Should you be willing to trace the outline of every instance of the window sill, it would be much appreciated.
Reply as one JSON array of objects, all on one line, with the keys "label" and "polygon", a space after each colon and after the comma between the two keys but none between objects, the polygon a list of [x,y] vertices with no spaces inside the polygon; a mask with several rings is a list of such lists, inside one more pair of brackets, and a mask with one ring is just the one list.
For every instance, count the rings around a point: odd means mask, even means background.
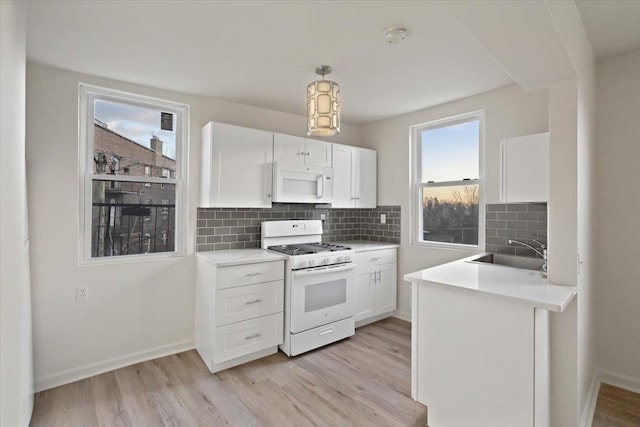
[{"label": "window sill", "polygon": [[429,242],[425,242],[413,241],[410,246],[426,249],[435,249],[454,250],[464,252],[484,252],[485,250],[484,245],[475,245],[459,244],[451,243]]},{"label": "window sill", "polygon": [[81,267],[88,266],[108,265],[119,264],[140,263],[166,260],[174,260],[186,258],[187,254],[183,251],[179,252],[162,253],[150,254],[143,254],[127,255],[95,258],[85,259],[81,259],[79,263]]}]

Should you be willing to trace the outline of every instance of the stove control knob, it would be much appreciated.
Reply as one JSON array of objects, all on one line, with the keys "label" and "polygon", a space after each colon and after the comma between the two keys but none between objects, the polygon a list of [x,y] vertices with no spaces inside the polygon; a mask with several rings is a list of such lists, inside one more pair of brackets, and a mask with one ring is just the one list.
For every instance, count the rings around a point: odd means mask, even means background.
[{"label": "stove control knob", "polygon": [[316,265],[316,261],[315,259],[312,259],[308,260],[308,265],[310,266],[314,266]]},{"label": "stove control knob", "polygon": [[345,262],[347,262],[351,261],[351,256],[349,255],[345,255],[344,258]]},{"label": "stove control knob", "polygon": [[331,261],[331,259],[329,258],[325,258],[321,261],[325,264],[329,264]]},{"label": "stove control knob", "polygon": [[336,258],[336,261],[339,262],[343,262],[345,261],[345,257],[344,256],[340,256]]},{"label": "stove control knob", "polygon": [[299,262],[297,266],[299,268],[303,268],[307,266],[308,262],[304,260],[303,260]]}]

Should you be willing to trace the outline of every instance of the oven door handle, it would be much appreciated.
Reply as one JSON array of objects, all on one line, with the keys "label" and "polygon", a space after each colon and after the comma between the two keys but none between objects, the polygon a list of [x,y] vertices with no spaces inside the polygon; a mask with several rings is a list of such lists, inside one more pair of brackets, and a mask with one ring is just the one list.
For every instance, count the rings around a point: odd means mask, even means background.
[{"label": "oven door handle", "polygon": [[304,277],[314,275],[329,273],[333,273],[347,271],[354,269],[356,267],[353,263],[349,263],[351,264],[344,265],[320,267],[311,269],[301,270],[297,270],[293,271],[293,277]]}]

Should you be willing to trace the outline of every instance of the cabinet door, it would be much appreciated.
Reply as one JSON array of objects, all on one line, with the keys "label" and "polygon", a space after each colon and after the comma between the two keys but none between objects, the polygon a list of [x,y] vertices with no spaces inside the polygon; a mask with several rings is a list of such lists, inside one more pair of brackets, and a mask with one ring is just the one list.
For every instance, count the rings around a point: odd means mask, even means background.
[{"label": "cabinet door", "polygon": [[355,177],[354,160],[354,152],[353,147],[337,144],[332,144],[333,152],[333,166],[334,170],[333,195],[332,207],[337,208],[351,208],[355,207],[355,202],[354,187],[352,183]]},{"label": "cabinet door", "polygon": [[358,148],[354,148],[356,154],[355,195],[355,204],[356,208],[375,208],[377,203],[377,153],[373,150]]},{"label": "cabinet door", "polygon": [[386,313],[396,310],[397,277],[397,264],[387,264],[379,267],[376,273],[377,277],[375,292],[375,315]]},{"label": "cabinet door", "polygon": [[295,164],[304,165],[305,161],[305,138],[275,133],[274,136],[274,161],[283,162],[291,164]]},{"label": "cabinet door", "polygon": [[305,139],[305,143],[304,147],[305,153],[305,164],[308,166],[332,167],[331,154],[331,143],[310,139]]},{"label": "cabinet door", "polygon": [[216,123],[209,123],[203,129],[202,200],[201,207],[271,207],[273,134],[269,132]]},{"label": "cabinet door", "polygon": [[355,321],[362,320],[371,317],[375,314],[375,288],[376,272],[373,271],[365,274],[356,275],[354,296],[355,302]]},{"label": "cabinet door", "polygon": [[433,426],[534,426],[534,363],[534,309],[497,298],[488,298],[476,292],[462,292],[451,287],[427,282],[413,285],[414,319],[412,334],[412,360],[415,368],[412,373],[416,401],[429,405],[429,424]]},{"label": "cabinet door", "polygon": [[504,140],[501,143],[501,201],[506,203],[521,202],[543,202],[548,200],[549,188],[549,133],[543,133]]}]

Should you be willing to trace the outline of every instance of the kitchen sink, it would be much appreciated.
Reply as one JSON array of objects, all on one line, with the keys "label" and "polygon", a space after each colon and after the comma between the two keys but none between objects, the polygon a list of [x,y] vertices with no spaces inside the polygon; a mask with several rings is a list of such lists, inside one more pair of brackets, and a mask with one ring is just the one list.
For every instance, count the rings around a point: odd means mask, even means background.
[{"label": "kitchen sink", "polygon": [[471,259],[467,260],[467,262],[489,264],[514,268],[538,271],[542,271],[543,260],[539,258],[522,257],[491,253],[487,254],[483,254]]}]

